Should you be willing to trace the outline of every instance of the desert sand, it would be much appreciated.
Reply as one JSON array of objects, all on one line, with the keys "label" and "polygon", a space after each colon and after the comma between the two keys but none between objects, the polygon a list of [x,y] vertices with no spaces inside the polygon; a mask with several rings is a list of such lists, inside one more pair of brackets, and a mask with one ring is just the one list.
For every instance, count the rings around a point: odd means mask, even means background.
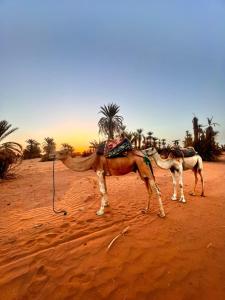
[{"label": "desert sand", "polygon": [[[225,300],[225,157],[218,162],[212,163],[204,163],[206,198],[189,195],[194,182],[194,177],[191,171],[184,172],[184,188],[187,204],[169,200],[172,194],[172,180],[168,171],[159,169],[154,165],[156,180],[161,190],[166,216],[163,220],[157,216],[158,208],[157,197],[152,197],[151,210],[148,214],[142,214],[141,210],[145,207],[147,195],[144,184],[135,172],[124,176],[107,178],[110,205],[104,216],[99,217],[95,214],[99,206],[99,195],[97,179],[93,171],[79,173],[69,170],[60,162],[56,162],[56,207],[68,210],[68,216],[54,214],[52,210],[52,162],[40,162],[36,159],[24,161],[17,170],[17,179],[0,182],[0,300],[52,299],[80,299],[84,300],[101,299],[117,299],[121,300],[136,299],[171,299],[175,300],[204,299]],[[110,241],[129,225],[128,231],[117,239],[107,251]],[[197,194],[200,195],[200,181]]]}]

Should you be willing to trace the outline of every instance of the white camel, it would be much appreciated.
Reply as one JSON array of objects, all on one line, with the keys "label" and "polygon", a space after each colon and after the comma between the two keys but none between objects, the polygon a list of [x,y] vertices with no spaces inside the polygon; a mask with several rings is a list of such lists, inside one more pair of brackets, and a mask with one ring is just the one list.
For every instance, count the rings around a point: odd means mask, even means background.
[{"label": "white camel", "polygon": [[176,179],[176,173],[178,174],[180,191],[180,197],[179,201],[183,202],[184,204],[186,201],[184,196],[183,187],[183,171],[191,169],[194,173],[195,177],[195,182],[193,192],[189,193],[192,195],[196,195],[196,188],[198,180],[198,174],[200,175],[202,188],[201,196],[205,196],[204,191],[204,181],[202,173],[203,169],[203,164],[202,159],[200,155],[196,154],[190,157],[187,157],[173,158],[169,156],[167,159],[163,159],[154,147],[151,147],[145,150],[144,150],[147,155],[153,158],[158,167],[165,169],[170,170],[172,176],[173,182],[173,194],[171,198],[171,200],[177,200],[177,191],[176,184],[177,186]]}]

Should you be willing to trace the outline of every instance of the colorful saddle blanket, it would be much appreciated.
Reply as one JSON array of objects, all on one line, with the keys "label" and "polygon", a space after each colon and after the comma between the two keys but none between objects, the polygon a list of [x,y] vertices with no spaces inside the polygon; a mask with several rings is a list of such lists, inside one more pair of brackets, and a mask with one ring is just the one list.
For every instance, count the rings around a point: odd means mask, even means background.
[{"label": "colorful saddle blanket", "polygon": [[103,155],[108,158],[122,157],[125,156],[125,152],[131,150],[132,150],[132,146],[130,142],[127,138],[122,139],[124,140],[118,142],[115,140],[108,140],[101,144],[97,150],[97,154],[102,155]]},{"label": "colorful saddle blanket", "polygon": [[197,154],[197,153],[193,147],[182,148],[176,147],[178,148],[172,148],[170,153],[169,156],[172,157],[179,158],[192,157]]}]

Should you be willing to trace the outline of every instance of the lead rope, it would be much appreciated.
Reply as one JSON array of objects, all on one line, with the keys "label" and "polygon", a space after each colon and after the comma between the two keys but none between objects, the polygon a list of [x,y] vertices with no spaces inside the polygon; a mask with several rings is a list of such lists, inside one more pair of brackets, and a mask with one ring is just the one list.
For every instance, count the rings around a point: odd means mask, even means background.
[{"label": "lead rope", "polygon": [[60,213],[64,213],[62,214],[67,215],[67,211],[63,210],[56,210],[55,207],[55,157],[53,160],[53,170],[52,168],[53,174],[53,183],[52,181],[53,185],[53,199],[52,197],[53,203],[53,209],[54,213],[58,214]]}]

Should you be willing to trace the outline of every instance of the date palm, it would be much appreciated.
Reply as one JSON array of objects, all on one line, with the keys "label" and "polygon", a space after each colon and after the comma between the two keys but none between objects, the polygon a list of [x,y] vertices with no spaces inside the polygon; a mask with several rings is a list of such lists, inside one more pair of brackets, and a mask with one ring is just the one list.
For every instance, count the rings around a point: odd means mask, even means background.
[{"label": "date palm", "polygon": [[61,144],[63,148],[63,150],[67,150],[68,152],[69,154],[70,152],[71,156],[74,151],[74,147],[67,143],[63,143]]},{"label": "date palm", "polygon": [[101,133],[107,135],[108,139],[113,139],[114,137],[114,133],[119,132],[123,127],[123,117],[119,115],[118,114],[120,107],[117,105],[113,103],[106,105],[100,107],[100,109],[99,113],[103,114],[103,117],[101,117],[98,123],[99,129],[99,133]]},{"label": "date palm", "polygon": [[162,140],[162,145],[164,149],[166,145],[166,139],[164,137]]},{"label": "date palm", "polygon": [[157,148],[157,142],[158,138],[156,137],[151,138],[153,139],[153,147]]},{"label": "date palm", "polygon": [[138,141],[138,133],[137,132],[133,132],[133,133],[132,137],[131,142],[134,146],[135,149],[137,149]]},{"label": "date palm", "polygon": [[21,160],[22,154],[22,147],[19,143],[13,142],[6,142],[2,143],[2,141],[12,133],[18,129],[19,128],[10,128],[13,126],[6,121],[7,120],[3,120],[1,121],[0,122],[0,178],[5,178],[8,172],[12,167],[14,164],[14,166]]},{"label": "date palm", "polygon": [[93,140],[89,142],[90,146],[89,147],[92,153],[93,152],[97,150],[97,149],[100,145],[101,144],[103,143],[99,141],[98,143],[96,140]]},{"label": "date palm", "polygon": [[42,158],[42,161],[46,161],[54,159],[50,157],[51,154],[55,152],[56,146],[55,141],[54,143],[54,138],[46,137],[44,140],[43,146],[44,154]]},{"label": "date palm", "polygon": [[181,140],[177,139],[173,141],[172,141],[175,147],[178,147],[179,145],[179,141]]},{"label": "date palm", "polygon": [[152,138],[153,132],[149,131],[148,133],[147,131],[147,146],[150,147],[152,146]]},{"label": "date palm", "polygon": [[129,131],[124,131],[124,134],[126,138],[132,142],[133,136],[133,132]]},{"label": "date palm", "polygon": [[143,129],[139,128],[141,129],[137,129],[137,135],[138,145],[138,149],[141,149],[141,143],[143,136],[142,132],[143,134]]},{"label": "date palm", "polygon": [[23,153],[24,159],[28,159],[40,157],[41,153],[41,150],[39,146],[41,144],[37,142],[37,141],[33,139],[29,139],[25,142],[28,144],[25,149]]}]

